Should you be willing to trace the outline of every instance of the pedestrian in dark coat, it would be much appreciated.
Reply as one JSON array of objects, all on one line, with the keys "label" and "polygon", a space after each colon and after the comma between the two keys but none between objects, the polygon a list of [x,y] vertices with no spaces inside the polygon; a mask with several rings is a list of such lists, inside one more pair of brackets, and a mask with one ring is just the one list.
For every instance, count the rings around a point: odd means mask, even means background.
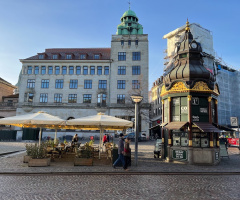
[{"label": "pedestrian in dark coat", "polygon": [[119,155],[118,159],[114,162],[113,167],[113,168],[117,168],[115,167],[117,166],[120,161],[124,167],[125,162],[124,164],[124,155],[123,157],[124,149],[124,144],[123,133],[120,133],[118,145],[118,155]]}]

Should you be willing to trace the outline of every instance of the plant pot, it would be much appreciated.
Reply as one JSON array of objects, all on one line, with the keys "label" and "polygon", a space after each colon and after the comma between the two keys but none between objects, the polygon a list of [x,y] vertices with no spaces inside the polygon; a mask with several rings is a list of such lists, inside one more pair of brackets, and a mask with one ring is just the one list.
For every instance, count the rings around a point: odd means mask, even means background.
[{"label": "plant pot", "polygon": [[93,164],[93,158],[75,158],[74,161],[74,166],[92,166]]},{"label": "plant pot", "polygon": [[27,155],[23,157],[23,161],[24,163],[28,163],[31,158],[31,156],[27,156]]},{"label": "plant pot", "polygon": [[28,167],[45,167],[50,165],[50,158],[35,159],[33,159],[31,158],[28,163]]}]

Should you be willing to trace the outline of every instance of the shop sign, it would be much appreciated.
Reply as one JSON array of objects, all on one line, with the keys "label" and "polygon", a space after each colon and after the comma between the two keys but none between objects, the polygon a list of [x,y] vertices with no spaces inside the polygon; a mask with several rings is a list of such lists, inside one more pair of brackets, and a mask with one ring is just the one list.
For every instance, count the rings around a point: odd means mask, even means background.
[{"label": "shop sign", "polygon": [[208,113],[208,109],[206,108],[200,108],[200,113]]},{"label": "shop sign", "polygon": [[199,98],[197,97],[192,97],[192,105],[199,105]]},{"label": "shop sign", "polygon": [[238,126],[238,118],[236,117],[230,117],[231,125],[232,126]]},{"label": "shop sign", "polygon": [[187,106],[181,106],[181,113],[187,113],[188,109],[187,110]]},{"label": "shop sign", "polygon": [[219,160],[219,152],[215,152],[215,160]]},{"label": "shop sign", "polygon": [[187,160],[187,150],[174,150],[173,149],[172,154],[173,159],[183,160]]},{"label": "shop sign", "polygon": [[192,116],[193,123],[194,122],[198,122],[199,120],[199,116]]}]

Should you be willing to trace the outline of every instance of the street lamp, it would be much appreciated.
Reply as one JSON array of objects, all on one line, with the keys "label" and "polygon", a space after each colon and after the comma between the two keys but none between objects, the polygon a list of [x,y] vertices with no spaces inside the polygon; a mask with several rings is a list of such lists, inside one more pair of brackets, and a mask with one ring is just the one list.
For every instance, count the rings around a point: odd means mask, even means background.
[{"label": "street lamp", "polygon": [[138,162],[138,143],[139,127],[139,119],[138,121],[139,117],[139,104],[142,100],[143,98],[142,96],[134,95],[135,96],[131,96],[132,101],[135,102],[135,166],[137,166]]}]

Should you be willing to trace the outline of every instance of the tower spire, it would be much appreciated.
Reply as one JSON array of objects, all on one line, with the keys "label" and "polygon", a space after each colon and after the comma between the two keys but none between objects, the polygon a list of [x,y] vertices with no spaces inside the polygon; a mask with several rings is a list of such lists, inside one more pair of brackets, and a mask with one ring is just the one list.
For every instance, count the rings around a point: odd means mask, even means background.
[{"label": "tower spire", "polygon": [[187,32],[190,31],[189,22],[188,23],[188,19],[187,17],[186,28],[185,29]]},{"label": "tower spire", "polygon": [[128,1],[129,7],[129,11],[130,9],[131,4],[130,6],[131,3],[130,0]]}]

